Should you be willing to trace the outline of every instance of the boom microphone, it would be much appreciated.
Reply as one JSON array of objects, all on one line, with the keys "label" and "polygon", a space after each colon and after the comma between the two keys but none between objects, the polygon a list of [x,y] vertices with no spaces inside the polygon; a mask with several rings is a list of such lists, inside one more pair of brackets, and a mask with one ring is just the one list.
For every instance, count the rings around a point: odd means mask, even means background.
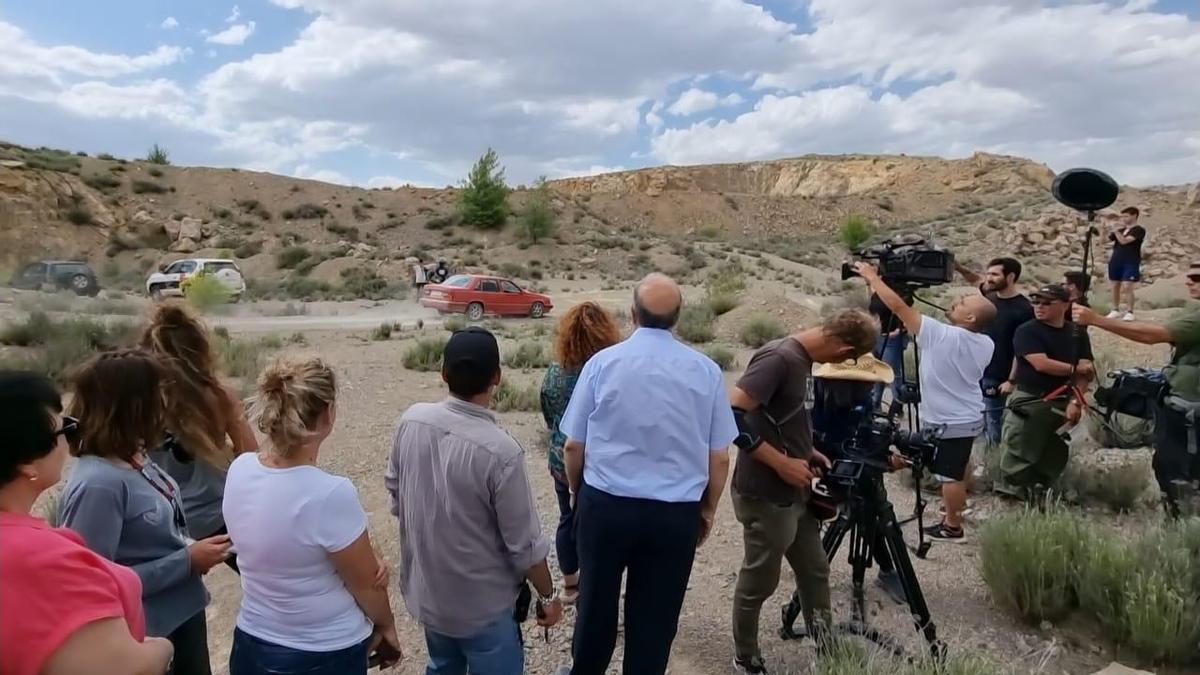
[{"label": "boom microphone", "polygon": [[1073,168],[1058,174],[1054,179],[1051,190],[1055,199],[1065,206],[1078,211],[1093,212],[1106,208],[1116,201],[1119,191],[1119,187],[1115,180],[1105,173],[1090,168]]}]

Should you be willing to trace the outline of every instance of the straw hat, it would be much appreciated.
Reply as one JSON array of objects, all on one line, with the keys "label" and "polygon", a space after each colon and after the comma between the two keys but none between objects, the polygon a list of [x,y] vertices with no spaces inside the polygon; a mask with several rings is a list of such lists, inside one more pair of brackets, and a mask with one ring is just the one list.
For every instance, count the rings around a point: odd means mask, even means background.
[{"label": "straw hat", "polygon": [[840,363],[823,363],[813,373],[815,377],[827,379],[844,380],[890,384],[894,379],[894,374],[891,367],[869,353],[856,359],[850,359]]}]

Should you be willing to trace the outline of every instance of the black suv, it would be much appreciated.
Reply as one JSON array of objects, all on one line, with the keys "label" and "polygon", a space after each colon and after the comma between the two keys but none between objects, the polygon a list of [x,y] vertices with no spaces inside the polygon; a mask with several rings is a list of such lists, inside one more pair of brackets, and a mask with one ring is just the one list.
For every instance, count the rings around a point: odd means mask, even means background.
[{"label": "black suv", "polygon": [[13,277],[10,284],[13,288],[29,290],[40,290],[47,286],[55,290],[69,290],[80,296],[96,296],[101,289],[94,273],[86,262],[72,261],[41,261],[27,265]]}]

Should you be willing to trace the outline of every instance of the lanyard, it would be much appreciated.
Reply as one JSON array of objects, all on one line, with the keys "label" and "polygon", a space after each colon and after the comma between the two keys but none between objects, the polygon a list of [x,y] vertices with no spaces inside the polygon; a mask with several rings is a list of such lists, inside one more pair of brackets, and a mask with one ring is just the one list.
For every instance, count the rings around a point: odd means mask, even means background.
[{"label": "lanyard", "polygon": [[151,487],[168,501],[172,508],[174,521],[177,527],[182,531],[186,532],[186,522],[181,507],[176,498],[176,488],[168,479],[160,482],[151,477],[149,468],[154,466],[154,473],[161,475],[156,465],[152,462],[144,464],[131,457],[128,461]]}]

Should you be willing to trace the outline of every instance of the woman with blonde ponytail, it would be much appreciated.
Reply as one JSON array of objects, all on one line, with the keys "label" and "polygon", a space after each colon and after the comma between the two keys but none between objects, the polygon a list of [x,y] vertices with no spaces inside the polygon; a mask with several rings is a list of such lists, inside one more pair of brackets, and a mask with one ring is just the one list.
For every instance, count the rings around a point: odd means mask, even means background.
[{"label": "woman with blonde ponytail", "polygon": [[386,668],[399,660],[400,650],[387,590],[387,572],[371,546],[366,515],[351,480],[324,472],[316,466],[321,447],[331,433],[336,420],[336,377],[320,357],[282,356],[261,372],[251,415],[266,440],[258,453],[247,453],[235,459],[229,469],[223,504],[224,518],[240,560],[243,595],[230,660],[230,675],[270,672],[303,672],[309,675],[366,674],[370,652],[376,652]]},{"label": "woman with blonde ponytail", "polygon": [[[257,449],[258,443],[246,420],[244,409],[238,395],[221,381],[209,332],[201,320],[183,305],[166,302],[156,307],[140,339],[140,346],[159,361],[163,368],[164,422],[171,439],[148,454],[179,484],[189,535],[195,540],[226,533],[221,508],[227,469],[236,455]],[[236,558],[232,556],[225,562],[237,571]]]}]

